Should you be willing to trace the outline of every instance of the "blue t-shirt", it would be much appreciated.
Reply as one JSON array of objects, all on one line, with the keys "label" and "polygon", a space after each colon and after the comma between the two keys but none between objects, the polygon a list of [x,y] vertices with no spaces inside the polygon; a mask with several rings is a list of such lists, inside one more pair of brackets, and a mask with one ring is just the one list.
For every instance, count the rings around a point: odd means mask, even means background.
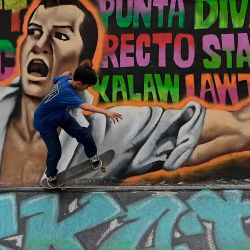
[{"label": "blue t-shirt", "polygon": [[68,107],[72,109],[78,107],[85,102],[79,97],[74,89],[70,83],[71,77],[67,76],[56,76],[53,81],[55,85],[49,93],[42,101],[39,105],[35,112],[34,117],[34,126],[38,131],[43,132],[48,132],[54,130],[62,124],[70,115],[67,110]]}]

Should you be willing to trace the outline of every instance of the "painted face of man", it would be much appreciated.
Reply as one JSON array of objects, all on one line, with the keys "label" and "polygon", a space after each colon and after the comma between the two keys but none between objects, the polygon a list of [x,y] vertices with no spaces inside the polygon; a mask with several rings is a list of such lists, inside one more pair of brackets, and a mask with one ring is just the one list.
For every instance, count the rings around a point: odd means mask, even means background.
[{"label": "painted face of man", "polygon": [[55,76],[67,71],[73,72],[80,64],[80,55],[83,51],[83,44],[79,30],[81,24],[85,16],[83,12],[74,5],[65,5],[54,7],[46,8],[42,5],[37,8],[28,25],[28,34],[21,47],[21,75],[23,88],[25,93],[31,96],[43,98],[48,93],[52,86],[52,81]]}]

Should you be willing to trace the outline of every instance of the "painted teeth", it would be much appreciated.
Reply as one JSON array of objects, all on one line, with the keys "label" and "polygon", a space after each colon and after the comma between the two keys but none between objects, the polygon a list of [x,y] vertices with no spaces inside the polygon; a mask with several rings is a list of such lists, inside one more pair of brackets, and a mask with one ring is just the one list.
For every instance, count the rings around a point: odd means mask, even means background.
[{"label": "painted teeth", "polygon": [[32,72],[31,75],[41,77],[43,75],[37,72]]}]

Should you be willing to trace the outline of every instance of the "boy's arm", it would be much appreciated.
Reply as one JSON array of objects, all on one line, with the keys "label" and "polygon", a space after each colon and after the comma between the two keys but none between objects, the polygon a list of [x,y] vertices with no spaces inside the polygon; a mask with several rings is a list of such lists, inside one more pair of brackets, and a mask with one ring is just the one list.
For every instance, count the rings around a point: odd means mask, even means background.
[{"label": "boy's arm", "polygon": [[101,113],[112,119],[112,120],[114,123],[119,121],[119,119],[122,119],[122,115],[118,113],[109,111],[105,109],[89,104],[84,103],[80,105],[80,108],[85,111],[87,111]]},{"label": "boy's arm", "polygon": [[66,71],[64,72],[59,76],[72,76],[72,72],[68,71]]}]

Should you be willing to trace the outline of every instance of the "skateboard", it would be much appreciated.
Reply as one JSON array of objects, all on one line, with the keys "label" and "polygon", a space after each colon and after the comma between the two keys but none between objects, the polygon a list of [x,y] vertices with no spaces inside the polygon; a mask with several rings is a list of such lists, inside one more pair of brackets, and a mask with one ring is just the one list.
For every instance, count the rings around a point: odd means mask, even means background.
[{"label": "skateboard", "polygon": [[115,157],[115,151],[113,150],[109,150],[104,153],[98,156],[101,158],[102,162],[102,166],[98,169],[93,169],[91,165],[89,160],[87,160],[77,165],[67,169],[57,174],[57,186],[53,187],[53,188],[47,185],[47,183],[46,178],[41,181],[41,185],[46,189],[58,189],[58,188],[64,191],[67,189],[67,184],[80,178],[81,177],[86,175],[95,171],[100,171],[104,174],[106,172],[106,168],[112,161]]}]

